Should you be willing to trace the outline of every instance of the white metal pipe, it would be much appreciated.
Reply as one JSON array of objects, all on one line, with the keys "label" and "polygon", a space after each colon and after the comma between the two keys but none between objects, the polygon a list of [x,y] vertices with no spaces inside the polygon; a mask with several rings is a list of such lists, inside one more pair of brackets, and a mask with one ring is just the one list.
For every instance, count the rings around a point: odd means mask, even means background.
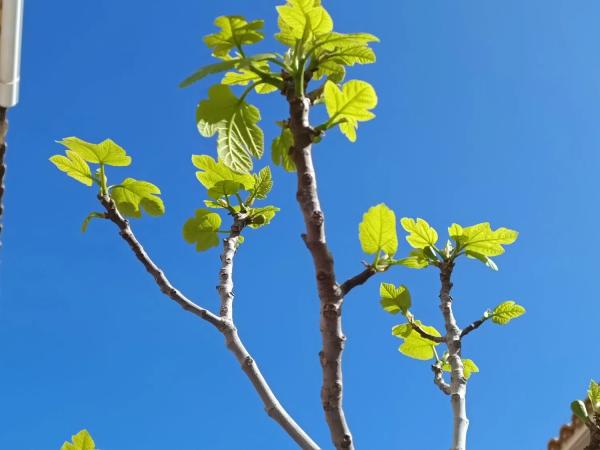
[{"label": "white metal pipe", "polygon": [[23,11],[23,0],[0,0],[0,106],[7,107],[11,107],[17,104],[19,93],[20,63]]}]

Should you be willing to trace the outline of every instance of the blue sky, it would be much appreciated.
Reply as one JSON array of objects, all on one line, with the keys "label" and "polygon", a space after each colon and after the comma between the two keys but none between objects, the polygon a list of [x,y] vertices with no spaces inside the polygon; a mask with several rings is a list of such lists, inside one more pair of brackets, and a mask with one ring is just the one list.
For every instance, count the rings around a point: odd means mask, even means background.
[{"label": "blue sky", "polygon": [[[216,331],[164,298],[109,223],[93,222],[85,235],[78,230],[84,215],[98,207],[93,191],[58,173],[46,159],[61,148],[53,141],[73,134],[94,142],[111,136],[135,158],[132,168],[112,170],[113,179],[128,176],[151,180],[162,188],[168,215],[134,221],[140,239],[181,291],[216,310],[218,251],[198,254],[181,239],[181,226],[204,198],[189,158],[192,153],[214,153],[214,143],[197,135],[193,110],[215,78],[181,91],[176,83],[211,59],[200,38],[212,30],[212,18],[227,13],[267,19],[267,35],[275,33],[275,3],[265,0],[144,2],[66,0],[61,2],[26,2],[21,103],[11,113],[4,245],[1,251],[0,356],[0,448],[20,450],[58,449],[65,438],[87,426],[102,450],[227,449],[293,449],[286,436],[264,413],[257,397]],[[358,142],[352,145],[334,129],[315,150],[328,234],[340,280],[359,272],[362,258],[356,227],[368,206],[384,201],[400,216],[422,216],[442,232],[454,221],[467,225],[486,220],[521,231],[519,241],[498,259],[498,274],[473,261],[463,261],[456,273],[455,296],[458,319],[463,326],[500,301],[514,298],[527,307],[527,315],[507,327],[486,326],[466,340],[463,352],[482,369],[469,382],[470,445],[476,449],[541,449],[569,417],[568,405],[600,371],[596,344],[600,304],[597,299],[598,255],[595,245],[599,215],[597,176],[600,169],[600,56],[599,2],[550,0],[456,1],[330,1],[325,2],[340,32],[367,31],[379,35],[377,64],[354,69],[348,77],[369,80],[380,94],[376,120],[360,126]],[[240,333],[284,405],[324,448],[331,448],[320,404],[318,305],[309,256],[299,237],[303,227],[294,196],[294,177],[277,168],[272,199],[283,210],[267,229],[249,234],[236,260],[236,315]],[[389,330],[397,321],[378,306],[378,282],[406,283],[413,292],[414,313],[440,329],[435,272],[394,269],[355,291],[346,300],[343,320],[348,342],[344,358],[346,412],[359,449],[449,448],[451,420],[449,401],[432,384],[429,364],[402,357]],[[275,135],[275,121],[287,115],[281,96],[252,98],[261,107],[268,144]]]}]

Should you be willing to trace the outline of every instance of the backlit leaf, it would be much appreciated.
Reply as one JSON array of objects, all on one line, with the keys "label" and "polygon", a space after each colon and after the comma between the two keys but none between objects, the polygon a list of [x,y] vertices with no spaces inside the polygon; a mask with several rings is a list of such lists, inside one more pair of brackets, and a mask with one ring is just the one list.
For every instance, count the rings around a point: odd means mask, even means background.
[{"label": "backlit leaf", "polygon": [[219,245],[219,237],[217,232],[221,225],[221,217],[216,213],[203,209],[198,209],[193,217],[186,221],[183,227],[183,236],[186,241],[191,244],[196,244],[196,251],[203,251]]},{"label": "backlit leaf", "polygon": [[497,324],[504,325],[508,324],[511,320],[523,315],[526,311],[524,307],[520,305],[513,301],[505,301],[496,307],[492,312],[491,318],[493,322]]},{"label": "backlit leaf", "polygon": [[229,86],[215,85],[209,89],[208,99],[200,102],[197,109],[197,121],[199,129],[206,135],[211,131],[218,134],[217,149],[219,160],[236,172],[247,173],[253,168],[252,158],[261,158],[264,147],[263,141],[264,139],[262,130],[257,124],[261,118],[259,110],[255,107],[239,99],[234,95]]},{"label": "backlit leaf", "polygon": [[406,286],[402,285],[396,288],[393,284],[387,283],[380,283],[380,303],[384,310],[392,314],[396,314],[399,312],[406,314],[411,305],[411,296]]},{"label": "backlit leaf", "polygon": [[382,203],[370,208],[363,216],[363,220],[359,225],[359,238],[363,251],[368,254],[377,254],[381,251],[390,256],[394,255],[397,251],[398,243],[396,231],[396,221],[394,212],[388,207]]},{"label": "backlit leaf", "polygon": [[407,242],[414,248],[426,249],[428,247],[434,247],[438,239],[437,231],[427,223],[424,219],[418,218],[416,220],[412,218],[401,218],[401,226],[410,234],[406,238]]},{"label": "backlit leaf", "polygon": [[76,137],[68,137],[58,142],[66,147],[70,150],[75,152],[87,162],[115,166],[127,166],[131,164],[131,157],[128,156],[123,148],[110,139],[107,139],[97,144],[88,142]]},{"label": "backlit leaf", "polygon": [[66,156],[60,155],[55,155],[50,158],[50,161],[60,170],[64,172],[69,176],[82,183],[87,186],[91,186],[93,183],[90,167],[79,154],[71,150],[66,150]]},{"label": "backlit leaf", "polygon": [[261,31],[264,25],[264,20],[256,20],[248,22],[241,16],[220,16],[215,19],[214,24],[221,29],[219,32],[208,35],[204,37],[204,41],[207,46],[212,49],[214,56],[223,58],[229,56],[230,50],[238,48],[244,45],[257,43],[263,39],[264,35]]},{"label": "backlit leaf", "polygon": [[369,110],[377,106],[377,97],[374,88],[367,82],[356,80],[351,80],[344,84],[341,90],[336,84],[331,81],[326,81],[324,89],[324,99],[329,118],[330,127],[338,123],[342,133],[353,143],[356,139],[356,129],[359,121],[367,121],[372,119],[376,116]]},{"label": "backlit leaf", "polygon": [[110,196],[114,200],[119,211],[126,216],[137,218],[141,217],[143,211],[152,216],[159,216],[165,213],[164,203],[160,197],[160,189],[152,183],[131,178],[127,178],[121,183],[113,187],[110,192]]}]

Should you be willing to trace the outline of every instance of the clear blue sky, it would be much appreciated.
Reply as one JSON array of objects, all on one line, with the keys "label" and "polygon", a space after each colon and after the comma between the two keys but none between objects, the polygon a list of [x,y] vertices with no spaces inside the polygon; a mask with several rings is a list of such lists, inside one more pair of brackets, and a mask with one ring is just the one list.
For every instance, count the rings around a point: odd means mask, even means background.
[{"label": "clear blue sky", "polygon": [[[266,19],[269,37],[275,30],[274,1],[136,1],[26,2],[21,102],[11,115],[4,246],[1,253],[2,287],[0,330],[0,449],[57,450],[65,438],[87,426],[103,450],[227,449],[278,450],[295,448],[268,416],[217,332],[164,298],[109,223],[94,222],[85,236],[78,229],[85,214],[99,208],[92,191],[59,173],[46,159],[61,148],[53,140],[74,134],[92,141],[112,137],[134,156],[132,168],[112,170],[115,179],[128,175],[156,182],[163,190],[168,215],[134,222],[139,238],[182,291],[215,310],[218,251],[198,254],[181,239],[181,227],[204,197],[189,160],[192,153],[214,153],[214,143],[197,135],[193,110],[214,79],[180,91],[177,82],[211,59],[201,40],[218,14],[237,14]],[[565,2],[557,0],[357,1],[326,1],[339,32],[366,31],[380,35],[377,64],[354,69],[350,76],[370,81],[381,97],[375,120],[360,127],[356,145],[333,130],[315,151],[329,238],[341,280],[361,269],[356,227],[364,210],[383,200],[401,216],[423,216],[442,232],[453,220],[466,225],[485,220],[521,231],[520,240],[498,259],[498,274],[467,260],[457,270],[455,295],[458,318],[463,326],[497,303],[513,297],[528,308],[527,315],[505,328],[486,326],[466,340],[463,353],[477,362],[482,372],[472,377],[469,390],[470,448],[541,450],[569,417],[568,402],[583,395],[590,377],[600,376],[598,352],[598,253],[595,244],[599,219],[598,174],[600,170],[600,4],[595,1]],[[320,404],[318,306],[309,256],[299,237],[303,227],[294,196],[294,177],[276,168],[273,200],[283,210],[268,229],[250,234],[236,261],[236,314],[240,332],[283,403],[325,448],[331,448]],[[424,321],[440,327],[435,272],[395,269],[353,292],[346,302],[344,320],[348,341],[344,359],[347,415],[360,449],[448,449],[451,414],[448,400],[433,386],[428,364],[402,357],[389,330],[397,321],[378,307],[378,281],[405,283],[413,290],[414,310]],[[268,144],[275,134],[274,120],[285,118],[286,104],[276,95],[254,100],[261,105]]]}]

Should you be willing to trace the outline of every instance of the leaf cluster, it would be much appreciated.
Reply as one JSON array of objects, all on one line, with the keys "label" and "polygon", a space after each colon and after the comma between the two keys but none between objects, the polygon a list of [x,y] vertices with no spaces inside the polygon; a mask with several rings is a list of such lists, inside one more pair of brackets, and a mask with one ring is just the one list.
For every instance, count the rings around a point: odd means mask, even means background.
[{"label": "leaf cluster", "polygon": [[[462,255],[484,262],[487,266],[497,270],[497,266],[491,261],[490,256],[497,256],[504,252],[503,246],[514,243],[519,233],[503,227],[493,231],[487,222],[467,227],[454,224],[447,230],[453,242],[448,241],[444,248],[438,247],[439,233],[422,218],[401,218],[400,224],[407,234],[404,239],[412,248],[408,256],[396,259],[399,243],[396,225],[396,215],[389,207],[382,203],[372,207],[364,214],[359,226],[359,239],[363,252],[374,256],[371,266],[379,271],[385,271],[396,264],[414,269],[421,269],[432,266],[440,268],[445,264],[452,264]],[[399,348],[400,353],[415,359],[428,360],[435,359],[443,371],[450,367],[446,362],[447,354],[440,358],[434,348],[442,343],[427,337],[442,337],[438,330],[417,320],[411,312],[412,298],[408,288],[404,285],[396,286],[391,283],[382,282],[380,286],[380,304],[385,311],[391,314],[402,314],[408,321],[392,328],[392,334],[403,341]],[[525,313],[525,308],[510,299],[483,313],[482,322],[491,319],[494,324],[504,325]],[[473,360],[463,359],[466,376],[479,370]]]},{"label": "leaf cluster", "polygon": [[[367,33],[344,34],[333,31],[333,21],[320,0],[288,0],[286,4],[277,7],[279,31],[274,38],[286,48],[284,53],[275,52],[247,54],[247,47],[264,40],[264,20],[247,20],[240,15],[222,16],[215,19],[216,32],[204,37],[204,42],[218,61],[200,68],[181,83],[181,87],[186,87],[210,75],[224,73],[221,81],[209,89],[208,98],[199,102],[196,113],[198,129],[204,137],[217,137],[218,160],[236,172],[249,173],[253,170],[253,160],[262,158],[264,151],[264,134],[259,124],[261,117],[259,109],[246,100],[250,93],[266,94],[279,91],[289,96],[300,98],[304,97],[310,82],[322,80],[312,103],[324,103],[329,116],[327,121],[316,128],[320,133],[335,126],[353,143],[356,139],[356,130],[359,122],[375,118],[371,110],[377,105],[377,96],[372,86],[364,81],[352,80],[342,85],[348,66],[375,63],[376,57],[370,44],[379,41],[377,37]],[[281,165],[287,172],[296,170],[289,151],[293,144],[293,138],[287,127],[283,126],[281,133],[271,144],[273,164]],[[244,88],[240,95],[236,95],[232,89],[236,85]]]},{"label": "leaf cluster", "polygon": [[[99,143],[93,143],[85,141],[77,137],[68,137],[57,142],[65,147],[65,155],[55,154],[49,159],[57,168],[72,178],[89,187],[96,185],[101,196],[108,196],[113,200],[120,213],[128,217],[140,218],[143,212],[151,216],[159,216],[164,214],[165,210],[164,204],[160,196],[160,189],[152,183],[128,177],[116,185],[109,185],[106,170],[108,166],[119,167],[130,166],[132,159],[125,150],[111,139],[107,139]],[[82,231],[85,231],[91,219],[104,217],[104,213],[90,212],[82,224]],[[90,167],[90,163],[98,166],[94,173]]]},{"label": "leaf cluster", "polygon": [[600,430],[600,424],[597,419],[600,418],[600,384],[593,380],[591,380],[587,392],[587,403],[580,400],[572,401],[571,406],[572,412],[587,425],[590,427],[594,427]]},{"label": "leaf cluster", "polygon": [[219,245],[219,233],[229,234],[231,230],[221,230],[222,218],[218,213],[210,210],[222,210],[231,216],[244,227],[248,226],[256,229],[268,225],[280,209],[272,205],[262,206],[255,206],[255,201],[266,199],[273,186],[271,169],[267,166],[257,173],[240,173],[233,170],[222,161],[218,161],[207,155],[192,155],[192,162],[197,169],[196,177],[206,190],[208,198],[204,200],[204,205],[210,209],[202,208],[196,210],[195,215],[186,221],[183,227],[183,237],[189,244],[195,244],[197,251],[204,251]]}]

